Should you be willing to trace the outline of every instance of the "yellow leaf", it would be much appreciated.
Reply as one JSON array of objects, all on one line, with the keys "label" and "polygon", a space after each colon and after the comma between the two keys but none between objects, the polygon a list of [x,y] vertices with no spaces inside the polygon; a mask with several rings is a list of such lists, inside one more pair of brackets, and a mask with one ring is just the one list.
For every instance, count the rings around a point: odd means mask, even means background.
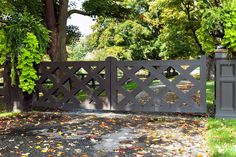
[{"label": "yellow leaf", "polygon": [[60,135],[62,135],[62,132],[60,131],[57,133]]},{"label": "yellow leaf", "polygon": [[62,145],[62,143],[57,143],[57,147],[63,146]]},{"label": "yellow leaf", "polygon": [[39,149],[41,148],[41,146],[37,146],[34,148]]},{"label": "yellow leaf", "polygon": [[86,154],[84,154],[79,157],[90,157]]},{"label": "yellow leaf", "polygon": [[48,150],[47,146],[45,149],[44,147],[41,151],[42,153],[46,153]]},{"label": "yellow leaf", "polygon": [[24,153],[20,156],[23,157],[27,157],[31,154],[29,153]]},{"label": "yellow leaf", "polygon": [[203,157],[203,154],[199,153],[197,153],[196,157]]},{"label": "yellow leaf", "polygon": [[59,152],[58,151],[57,156],[61,156],[65,153],[63,152]]},{"label": "yellow leaf", "polygon": [[183,149],[185,148],[179,148],[180,155],[181,154],[183,154],[185,150]]}]

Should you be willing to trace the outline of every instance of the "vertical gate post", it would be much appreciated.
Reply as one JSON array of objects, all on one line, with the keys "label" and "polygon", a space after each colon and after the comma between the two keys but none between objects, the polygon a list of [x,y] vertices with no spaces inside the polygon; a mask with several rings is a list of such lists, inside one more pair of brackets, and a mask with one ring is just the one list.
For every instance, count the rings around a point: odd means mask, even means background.
[{"label": "vertical gate post", "polygon": [[18,87],[19,81],[18,79],[16,80],[17,84],[12,86],[11,81],[10,75],[11,71],[11,66],[9,61],[6,61],[5,65],[4,66],[4,76],[3,74],[4,80],[4,100],[6,103],[6,107],[7,111],[12,112],[16,112],[29,111],[32,100],[32,94],[25,93]]},{"label": "vertical gate post", "polygon": [[206,70],[207,72],[206,66],[207,62],[206,61],[206,57],[205,55],[201,57],[200,62],[201,60],[200,69],[200,94],[201,100],[200,105],[201,103],[201,107],[203,110],[203,112],[206,112],[206,85],[207,75]]},{"label": "vertical gate post", "polygon": [[[11,74],[11,66],[9,61],[6,61],[4,68],[4,96],[6,103],[7,111],[12,112],[19,112],[23,111],[24,108],[23,103],[23,93],[20,88],[16,85],[12,86],[11,83],[10,72]],[[18,80],[15,81],[18,82]]]},{"label": "vertical gate post", "polygon": [[110,57],[106,58],[107,65],[106,78],[109,79],[109,83],[108,87],[109,85],[107,92],[108,90],[108,97],[110,105],[110,110],[114,110],[114,106],[116,106],[117,100],[117,91],[116,93],[117,87],[116,88],[117,78],[117,70],[116,65],[117,59],[113,57]]},{"label": "vertical gate post", "polygon": [[215,89],[216,116],[218,118],[236,118],[236,58],[232,57],[234,58],[229,59],[227,54],[226,53],[226,49],[218,48],[215,53],[216,64]]}]

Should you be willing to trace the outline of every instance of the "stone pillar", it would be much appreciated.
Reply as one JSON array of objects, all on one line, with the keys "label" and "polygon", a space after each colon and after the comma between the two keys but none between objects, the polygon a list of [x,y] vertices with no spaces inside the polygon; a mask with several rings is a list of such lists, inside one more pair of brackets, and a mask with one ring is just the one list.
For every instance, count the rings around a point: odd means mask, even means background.
[{"label": "stone pillar", "polygon": [[226,49],[222,47],[218,47],[215,52],[216,69],[215,72],[215,95],[216,113],[215,117],[218,118],[236,118],[236,58],[234,57],[230,58],[228,57]]}]

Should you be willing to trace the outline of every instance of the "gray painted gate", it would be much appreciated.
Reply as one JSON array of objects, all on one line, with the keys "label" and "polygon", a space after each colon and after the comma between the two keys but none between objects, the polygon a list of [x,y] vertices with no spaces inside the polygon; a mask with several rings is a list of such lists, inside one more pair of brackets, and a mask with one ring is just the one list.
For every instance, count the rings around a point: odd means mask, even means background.
[{"label": "gray painted gate", "polygon": [[[65,109],[66,110],[89,109],[94,109],[120,111],[139,111],[162,112],[178,112],[201,113],[206,113],[206,102],[205,98],[206,94],[206,59],[204,55],[200,60],[171,60],[163,61],[159,60],[151,61],[118,61],[114,58],[109,57],[104,61],[61,62],[45,62],[41,63],[39,70],[40,79],[37,83],[37,90],[38,100],[32,104],[35,106],[40,106]],[[200,71],[199,79],[194,77],[193,71]],[[171,69],[172,76],[167,73],[167,69]]]}]

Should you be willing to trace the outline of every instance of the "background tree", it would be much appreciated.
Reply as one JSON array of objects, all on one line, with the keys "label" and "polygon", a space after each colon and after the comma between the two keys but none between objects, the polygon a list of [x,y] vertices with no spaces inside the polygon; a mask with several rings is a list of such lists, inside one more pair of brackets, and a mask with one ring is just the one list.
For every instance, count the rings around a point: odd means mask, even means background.
[{"label": "background tree", "polygon": [[87,37],[83,39],[80,39],[80,40],[76,42],[71,42],[73,43],[68,46],[67,45],[68,56],[68,60],[73,61],[78,61],[83,60],[85,56],[89,53],[91,49],[90,48],[88,37]]},{"label": "background tree", "polygon": [[[129,17],[131,19],[124,19],[122,20],[114,18],[99,18],[94,27],[93,39],[94,51],[100,54],[109,50],[111,55],[115,55],[121,59],[158,59],[163,58],[168,59],[196,57],[197,56],[204,53],[196,35],[196,31],[200,26],[200,21],[201,13],[194,1],[170,0],[155,1],[147,0],[136,1],[124,0],[122,4],[124,7],[133,8],[132,13]],[[131,56],[131,58],[127,58],[126,56]]]},{"label": "background tree", "polygon": [[[161,26],[160,22],[154,20],[157,20],[149,17],[158,17],[160,12],[148,6],[152,5],[151,1],[123,1],[122,6],[129,8],[133,8],[132,12],[133,13],[129,15],[129,19],[122,19],[112,18],[100,17],[94,27],[94,32],[91,36],[91,44],[93,45],[95,53],[100,54],[103,52],[109,54],[118,58],[122,60],[127,59],[132,59],[136,60],[152,58],[156,58],[155,52],[158,51],[157,41],[157,37],[159,34]],[[149,9],[153,11],[152,13],[149,13]]]},{"label": "background tree", "polygon": [[[106,1],[108,5],[101,6],[97,3],[93,1],[86,1],[85,4],[87,11],[73,9],[69,8],[69,0],[57,0],[53,1],[39,0],[21,0],[17,1],[13,0],[1,0],[0,13],[0,55],[1,65],[9,61],[11,62],[11,81],[6,81],[8,85],[7,89],[18,92],[8,92],[9,94],[16,93],[14,96],[8,96],[13,98],[9,103],[14,106],[12,103],[16,102],[15,106],[21,106],[25,95],[31,94],[34,90],[36,80],[38,79],[35,65],[41,62],[43,55],[47,47],[47,51],[52,61],[64,61],[67,59],[66,48],[66,44],[69,44],[74,41],[81,35],[77,27],[67,26],[67,20],[70,15],[77,13],[90,16],[96,13],[103,15],[121,17],[123,11],[129,10],[122,7],[117,3],[111,0]],[[50,43],[48,47],[49,37],[49,31],[43,26],[45,25],[50,31]]]}]

